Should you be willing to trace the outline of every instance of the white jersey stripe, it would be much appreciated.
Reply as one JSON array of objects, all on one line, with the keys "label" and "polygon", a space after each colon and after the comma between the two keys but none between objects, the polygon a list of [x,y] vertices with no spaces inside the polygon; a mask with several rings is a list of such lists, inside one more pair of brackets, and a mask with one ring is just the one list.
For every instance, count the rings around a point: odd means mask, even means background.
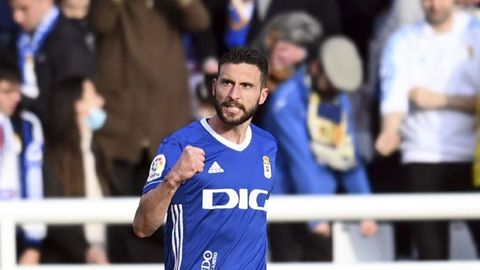
[{"label": "white jersey stripe", "polygon": [[[171,213],[173,226],[172,231],[172,235],[171,239],[172,243],[172,251],[174,256],[174,260],[176,263],[177,258],[176,249],[176,244],[174,240],[175,240],[175,228],[176,218],[174,214],[173,205],[170,209]],[[176,265],[175,263],[174,269],[174,270],[176,269]]]},{"label": "white jersey stripe", "polygon": [[179,209],[179,213],[178,220],[179,218],[179,223],[180,231],[179,229],[180,238],[178,254],[179,254],[179,269],[181,269],[181,267],[183,256],[183,230],[184,232],[183,225],[183,205],[181,204],[178,205]]},{"label": "white jersey stripe", "polygon": [[174,257],[175,264],[174,265],[174,270],[180,270],[182,262],[183,256],[182,252],[183,246],[183,207],[181,204],[177,205],[175,204],[170,208],[172,217],[173,228],[172,229],[172,249]]},{"label": "white jersey stripe", "polygon": [[175,215],[176,219],[174,223],[175,239],[176,247],[175,245],[176,251],[175,270],[179,270],[179,248],[179,220],[178,205],[173,205]]}]

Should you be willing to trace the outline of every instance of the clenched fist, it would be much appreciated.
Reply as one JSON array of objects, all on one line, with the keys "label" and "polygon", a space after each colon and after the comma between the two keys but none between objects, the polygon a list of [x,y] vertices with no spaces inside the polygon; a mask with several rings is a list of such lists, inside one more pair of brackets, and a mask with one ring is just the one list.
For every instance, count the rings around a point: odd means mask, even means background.
[{"label": "clenched fist", "polygon": [[179,159],[176,163],[172,169],[178,176],[179,181],[185,181],[191,178],[198,172],[202,172],[204,168],[205,156],[205,152],[200,148],[195,147],[188,145],[184,149]]}]

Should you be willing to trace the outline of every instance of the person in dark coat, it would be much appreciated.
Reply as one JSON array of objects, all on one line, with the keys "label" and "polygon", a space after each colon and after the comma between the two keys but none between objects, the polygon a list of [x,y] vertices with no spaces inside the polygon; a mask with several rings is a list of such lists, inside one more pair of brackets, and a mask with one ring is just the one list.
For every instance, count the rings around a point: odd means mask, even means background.
[{"label": "person in dark coat", "polygon": [[54,94],[53,86],[68,77],[75,76],[90,77],[94,71],[94,53],[92,45],[88,43],[83,30],[76,24],[64,17],[52,0],[11,0],[10,4],[13,14],[14,21],[20,26],[21,32],[18,38],[17,49],[18,60],[22,74],[22,89],[24,108],[31,110],[38,115],[44,124],[50,119],[48,108]]}]

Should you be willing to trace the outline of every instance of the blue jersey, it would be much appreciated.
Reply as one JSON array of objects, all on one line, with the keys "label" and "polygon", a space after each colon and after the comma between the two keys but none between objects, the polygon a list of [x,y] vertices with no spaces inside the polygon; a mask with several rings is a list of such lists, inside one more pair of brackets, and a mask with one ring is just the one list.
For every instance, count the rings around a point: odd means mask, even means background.
[{"label": "blue jersey", "polygon": [[189,145],[203,149],[205,153],[204,170],[182,184],[176,192],[169,207],[165,229],[165,265],[167,270],[187,269],[210,270],[217,269],[224,270],[247,269],[251,270],[266,269],[267,234],[266,229],[266,203],[272,189],[275,169],[276,142],[270,134],[252,125],[248,128],[246,138],[242,144],[236,144],[228,141],[212,130],[205,119],[192,123],[164,140],[158,150],[158,154],[152,162],[148,178],[144,188],[144,194],[159,185],[179,158],[184,148]]}]

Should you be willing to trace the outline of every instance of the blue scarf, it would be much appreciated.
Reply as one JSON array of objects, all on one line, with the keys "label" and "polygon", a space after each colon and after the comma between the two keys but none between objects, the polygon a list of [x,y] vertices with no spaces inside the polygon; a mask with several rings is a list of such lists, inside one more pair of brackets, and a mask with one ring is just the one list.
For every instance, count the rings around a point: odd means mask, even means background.
[{"label": "blue scarf", "polygon": [[23,31],[20,35],[17,44],[19,59],[19,64],[22,74],[22,94],[30,98],[36,99],[39,95],[39,90],[35,73],[34,62],[35,57],[40,50],[48,35],[54,28],[59,17],[60,13],[59,9],[55,6],[53,6],[32,35],[29,34]]}]

